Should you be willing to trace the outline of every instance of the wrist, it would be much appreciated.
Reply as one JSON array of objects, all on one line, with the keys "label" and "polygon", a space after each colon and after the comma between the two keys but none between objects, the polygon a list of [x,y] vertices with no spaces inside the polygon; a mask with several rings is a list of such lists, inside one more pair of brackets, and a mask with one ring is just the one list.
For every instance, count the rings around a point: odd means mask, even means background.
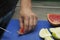
[{"label": "wrist", "polygon": [[32,11],[32,9],[30,8],[21,8],[20,11]]},{"label": "wrist", "polygon": [[21,7],[20,10],[32,10],[32,8],[26,7]]}]

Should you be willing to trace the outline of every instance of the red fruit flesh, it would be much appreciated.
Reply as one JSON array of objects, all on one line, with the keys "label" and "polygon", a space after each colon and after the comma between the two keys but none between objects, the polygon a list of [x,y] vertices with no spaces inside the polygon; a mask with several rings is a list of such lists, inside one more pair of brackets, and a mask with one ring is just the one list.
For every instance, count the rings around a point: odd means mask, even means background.
[{"label": "red fruit flesh", "polygon": [[54,24],[55,25],[59,25],[60,23],[60,14],[48,14],[47,16],[50,23]]},{"label": "red fruit flesh", "polygon": [[20,33],[24,33],[24,29],[22,27],[20,30]]},{"label": "red fruit flesh", "polygon": [[56,14],[52,15],[49,15],[50,20],[53,22],[53,21],[57,21],[60,22],[60,15],[56,15],[58,14],[54,15]]},{"label": "red fruit flesh", "polygon": [[18,33],[22,35],[23,33],[24,35],[24,28],[20,28],[19,32]]}]

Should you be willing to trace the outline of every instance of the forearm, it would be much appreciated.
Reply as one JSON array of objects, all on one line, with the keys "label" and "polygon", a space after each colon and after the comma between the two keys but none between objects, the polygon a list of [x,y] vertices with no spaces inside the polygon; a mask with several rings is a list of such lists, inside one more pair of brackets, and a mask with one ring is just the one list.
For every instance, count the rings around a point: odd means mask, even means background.
[{"label": "forearm", "polygon": [[27,9],[31,10],[32,6],[31,4],[31,0],[21,0],[21,5],[20,9],[22,10],[23,9]]}]

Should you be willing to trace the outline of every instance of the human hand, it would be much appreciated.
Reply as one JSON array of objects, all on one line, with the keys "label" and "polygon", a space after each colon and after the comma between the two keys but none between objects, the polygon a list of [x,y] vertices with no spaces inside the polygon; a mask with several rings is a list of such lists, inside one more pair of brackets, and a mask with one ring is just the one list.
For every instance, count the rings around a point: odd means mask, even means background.
[{"label": "human hand", "polygon": [[20,17],[19,15],[20,27],[19,34],[25,34],[35,29],[37,22],[37,15],[36,17],[35,12],[34,14],[31,10],[27,9],[25,10],[20,10]]}]

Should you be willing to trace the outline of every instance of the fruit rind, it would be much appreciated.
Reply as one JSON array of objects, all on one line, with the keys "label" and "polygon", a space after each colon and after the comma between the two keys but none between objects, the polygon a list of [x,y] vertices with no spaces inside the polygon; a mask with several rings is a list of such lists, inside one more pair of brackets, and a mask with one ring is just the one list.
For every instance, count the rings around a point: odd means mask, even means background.
[{"label": "fruit rind", "polygon": [[60,27],[56,27],[58,28],[50,28],[50,32],[51,32],[53,37],[57,39],[60,39],[60,30],[59,32],[60,28]]},{"label": "fruit rind", "polygon": [[44,40],[54,40],[52,37],[48,36],[44,38],[46,39]]},{"label": "fruit rind", "polygon": [[57,21],[52,22],[50,18],[50,15],[60,15],[60,14],[47,14],[47,18],[50,23],[54,26],[58,26],[60,23],[60,22],[55,22]]},{"label": "fruit rind", "polygon": [[52,36],[48,30],[49,29],[42,28],[39,33],[39,36],[42,38],[44,38],[48,36]]}]

